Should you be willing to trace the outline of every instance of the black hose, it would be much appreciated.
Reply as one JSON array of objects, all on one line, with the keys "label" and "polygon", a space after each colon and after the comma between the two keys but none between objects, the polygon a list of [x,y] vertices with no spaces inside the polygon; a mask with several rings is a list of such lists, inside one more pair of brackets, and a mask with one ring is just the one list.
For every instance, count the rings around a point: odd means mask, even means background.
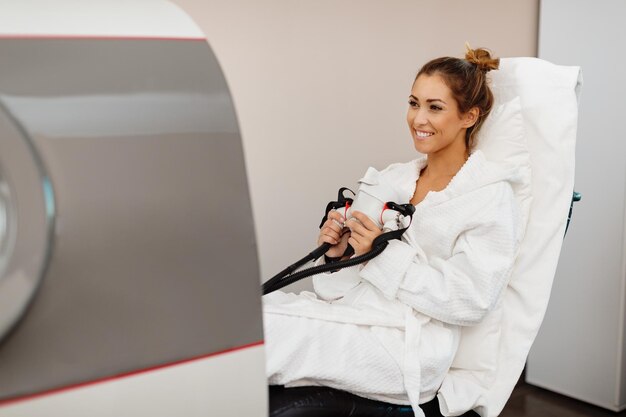
[{"label": "black hose", "polygon": [[[291,268],[291,266],[262,285],[263,296],[307,277],[324,272],[333,271],[344,268],[354,266],[367,261],[379,255],[388,245],[388,241],[385,240],[376,245],[371,251],[359,256],[345,260],[308,268],[287,276],[281,275],[286,271]],[[325,245],[329,246],[318,257],[325,253],[331,245],[327,243],[325,243],[297,263],[302,265],[302,261],[314,253],[319,253]]]},{"label": "black hose", "polygon": [[323,255],[329,250],[332,245],[329,243],[324,243],[317,248],[306,256],[295,263],[289,266],[264,283],[262,286],[263,294],[264,295],[271,291],[266,292],[266,288],[267,289],[271,288],[287,276],[292,273],[298,268],[302,266],[308,262],[312,260],[316,260]]},{"label": "black hose", "polygon": [[[342,261],[336,261],[323,265],[308,268],[301,271],[294,272],[300,267],[312,260],[316,260],[327,252],[333,246],[329,243],[324,243],[306,256],[277,274],[262,285],[262,294],[265,295],[284,287],[304,278],[324,272],[333,271],[352,266],[365,262],[379,255],[386,247],[390,239],[400,239],[402,235],[408,228],[408,227],[383,233],[375,238],[372,243],[372,249],[368,252],[362,255]],[[320,229],[326,221],[330,210],[345,206],[347,207],[351,204],[353,200],[342,195],[345,190],[352,191],[344,187],[339,190],[338,195],[338,200],[327,204],[326,213],[320,225]],[[391,209],[397,211],[403,215],[411,217],[411,222],[415,207],[411,204],[399,204],[392,202],[387,202],[383,209]],[[350,252],[346,251],[343,255],[347,256]],[[352,249],[349,245],[347,249]]]}]

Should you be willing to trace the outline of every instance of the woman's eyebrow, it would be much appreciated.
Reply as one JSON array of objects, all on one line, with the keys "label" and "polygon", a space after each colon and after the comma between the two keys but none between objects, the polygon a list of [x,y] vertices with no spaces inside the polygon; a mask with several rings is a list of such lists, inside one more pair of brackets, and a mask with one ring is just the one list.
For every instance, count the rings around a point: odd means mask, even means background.
[{"label": "woman's eyebrow", "polygon": [[[447,104],[446,102],[440,99],[435,98],[433,99],[427,99],[426,102],[431,102],[438,101],[444,103],[442,104]],[[410,98],[412,98],[418,101],[419,101],[419,99],[413,95],[410,95]]]}]

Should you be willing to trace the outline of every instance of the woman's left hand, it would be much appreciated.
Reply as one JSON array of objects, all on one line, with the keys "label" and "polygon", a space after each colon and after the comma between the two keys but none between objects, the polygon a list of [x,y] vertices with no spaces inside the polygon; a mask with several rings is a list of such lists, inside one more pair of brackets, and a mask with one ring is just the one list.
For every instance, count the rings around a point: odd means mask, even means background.
[{"label": "woman's left hand", "polygon": [[382,230],[368,216],[363,213],[358,211],[354,211],[351,218],[346,222],[346,226],[351,229],[351,235],[348,242],[355,250],[355,256],[358,256],[368,252],[372,249],[372,244],[375,238],[382,234]]}]

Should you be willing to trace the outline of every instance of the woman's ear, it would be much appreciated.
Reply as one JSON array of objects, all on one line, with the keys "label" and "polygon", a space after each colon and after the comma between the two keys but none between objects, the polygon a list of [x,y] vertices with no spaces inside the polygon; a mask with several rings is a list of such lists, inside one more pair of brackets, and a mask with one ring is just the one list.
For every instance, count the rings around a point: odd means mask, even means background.
[{"label": "woman's ear", "polygon": [[480,112],[479,108],[478,107],[474,107],[464,114],[463,119],[463,127],[468,128],[472,126],[477,122]]}]

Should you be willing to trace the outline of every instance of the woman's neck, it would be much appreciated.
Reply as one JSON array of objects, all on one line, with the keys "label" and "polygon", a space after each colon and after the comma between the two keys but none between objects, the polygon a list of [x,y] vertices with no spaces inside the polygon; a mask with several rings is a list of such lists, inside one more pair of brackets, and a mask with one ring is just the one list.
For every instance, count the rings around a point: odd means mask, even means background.
[{"label": "woman's neck", "polygon": [[425,169],[422,173],[423,177],[430,178],[452,177],[458,172],[468,159],[469,154],[464,146],[463,149],[451,150],[450,148],[450,152],[438,152],[433,154],[429,154],[427,158],[427,165]]}]

